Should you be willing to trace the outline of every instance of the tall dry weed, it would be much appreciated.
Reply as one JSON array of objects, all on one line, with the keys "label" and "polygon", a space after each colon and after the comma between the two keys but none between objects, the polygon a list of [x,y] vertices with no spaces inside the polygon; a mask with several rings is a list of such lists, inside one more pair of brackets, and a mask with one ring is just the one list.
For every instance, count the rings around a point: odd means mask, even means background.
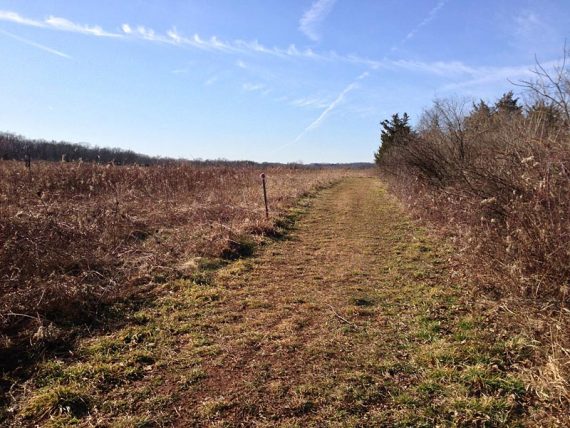
[{"label": "tall dry weed", "polygon": [[533,105],[521,106],[510,92],[491,107],[482,102],[471,107],[463,100],[438,100],[424,115],[417,129],[396,144],[378,160],[381,172],[393,190],[419,217],[439,226],[451,238],[458,250],[457,260],[465,279],[510,308],[512,328],[526,331],[538,344],[535,366],[527,370],[539,398],[548,400],[559,410],[570,403],[570,244],[570,131],[565,113],[543,99],[534,99]]},{"label": "tall dry weed", "polygon": [[[140,292],[168,278],[183,275],[183,262],[196,256],[215,257],[239,253],[240,240],[245,236],[258,236],[272,231],[273,221],[265,219],[258,167],[250,166],[183,164],[155,165],[150,167],[101,165],[89,163],[61,163],[33,162],[31,172],[20,162],[0,161],[0,291],[2,298],[0,305],[0,349],[7,350],[49,338],[49,332],[94,320],[102,305]],[[341,170],[280,167],[266,169],[272,218],[282,214],[299,196],[335,180],[347,172]]]}]

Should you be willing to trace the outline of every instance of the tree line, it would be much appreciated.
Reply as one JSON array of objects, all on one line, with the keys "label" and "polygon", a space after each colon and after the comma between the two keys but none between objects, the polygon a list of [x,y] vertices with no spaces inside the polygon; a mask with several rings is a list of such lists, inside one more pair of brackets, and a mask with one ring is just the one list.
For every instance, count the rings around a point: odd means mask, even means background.
[{"label": "tree line", "polygon": [[115,148],[109,148],[91,147],[87,145],[65,142],[48,141],[39,139],[28,139],[22,136],[10,133],[0,133],[0,159],[5,160],[27,160],[62,161],[66,162],[77,161],[105,163],[125,164],[135,164],[148,165],[167,162],[173,160],[167,158],[155,157],[134,152],[134,151]]},{"label": "tree line", "polygon": [[[197,159],[191,160],[145,155],[133,151],[116,148],[104,148],[82,144],[66,142],[47,141],[42,139],[30,139],[12,133],[0,132],[0,160],[8,160],[29,161],[36,160],[58,162],[75,162],[79,161],[120,165],[130,165],[135,164],[148,166],[158,164],[181,163],[189,163],[207,166],[211,165],[230,164],[234,166],[247,166],[264,168],[285,165],[277,162],[231,161],[224,159],[217,159],[209,160]],[[288,167],[308,169],[337,168],[365,169],[372,167],[373,163],[363,162],[330,164],[326,163],[316,163],[304,164],[300,162],[287,163]]]}]

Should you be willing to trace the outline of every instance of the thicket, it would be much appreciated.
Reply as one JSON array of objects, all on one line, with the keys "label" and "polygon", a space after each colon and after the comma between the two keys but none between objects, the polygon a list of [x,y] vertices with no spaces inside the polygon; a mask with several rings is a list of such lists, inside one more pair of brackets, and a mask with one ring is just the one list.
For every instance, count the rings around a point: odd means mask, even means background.
[{"label": "thicket", "polygon": [[563,63],[559,69],[547,72],[538,65],[536,71],[536,80],[521,83],[527,90],[528,102],[522,103],[509,91],[492,105],[482,101],[469,105],[467,101],[454,99],[436,100],[431,108],[425,111],[416,127],[412,128],[407,115],[396,115],[382,123],[381,146],[375,157],[383,175],[416,211],[451,230],[464,248],[470,248],[481,265],[486,265],[496,277],[486,279],[484,285],[490,289],[508,294],[513,292],[537,299],[557,301],[567,305],[570,294],[570,116],[568,106],[570,82],[568,73]]},{"label": "thicket", "polygon": [[418,124],[412,128],[408,115],[395,115],[382,123],[381,145],[374,157],[384,179],[392,190],[419,218],[439,227],[450,239],[457,250],[453,257],[453,274],[474,285],[470,292],[485,291],[483,301],[504,315],[505,327],[529,338],[533,344],[534,366],[525,368],[532,389],[550,412],[567,416],[570,393],[570,244],[570,78],[566,63],[569,52],[565,52],[564,59],[557,68],[547,70],[537,62],[533,79],[519,83],[524,103],[510,91],[492,103],[451,99],[435,100],[432,107],[424,112]]}]

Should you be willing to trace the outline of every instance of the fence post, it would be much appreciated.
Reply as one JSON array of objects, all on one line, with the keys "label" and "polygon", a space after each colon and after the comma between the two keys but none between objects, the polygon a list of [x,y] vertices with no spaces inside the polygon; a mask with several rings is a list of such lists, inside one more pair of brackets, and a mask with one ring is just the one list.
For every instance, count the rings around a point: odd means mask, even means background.
[{"label": "fence post", "polygon": [[265,174],[261,172],[260,176],[262,180],[265,208],[266,219],[269,219],[269,214],[267,198],[266,185]]}]

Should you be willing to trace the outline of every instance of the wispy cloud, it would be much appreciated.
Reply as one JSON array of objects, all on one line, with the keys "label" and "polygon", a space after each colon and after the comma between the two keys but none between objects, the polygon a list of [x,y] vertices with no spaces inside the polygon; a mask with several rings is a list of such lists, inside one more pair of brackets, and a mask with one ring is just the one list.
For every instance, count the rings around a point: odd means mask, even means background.
[{"label": "wispy cloud", "polygon": [[446,4],[449,0],[438,0],[437,4],[431,9],[426,17],[402,39],[399,43],[392,47],[392,50],[396,50],[400,46],[404,44],[413,38],[421,29],[427,25],[436,17],[438,13]]},{"label": "wispy cloud", "polygon": [[530,10],[522,10],[513,17],[513,22],[514,24],[511,28],[518,42],[527,42],[531,39],[549,32],[549,27],[546,22],[544,22],[537,12]]},{"label": "wispy cloud", "polygon": [[511,23],[507,23],[502,29],[510,39],[510,44],[514,50],[524,52],[529,55],[539,52],[552,52],[553,48],[557,48],[561,42],[560,36],[555,29],[557,27],[547,18],[549,17],[536,8],[534,10],[528,9],[523,9],[517,12],[512,18]]},{"label": "wispy cloud", "polygon": [[[205,38],[197,34],[186,36],[178,32],[176,28],[172,28],[165,33],[160,33],[151,28],[140,25],[122,24],[119,32],[112,32],[95,25],[78,24],[64,18],[50,17],[44,20],[29,19],[14,12],[0,10],[0,21],[7,21],[21,25],[70,32],[99,37],[105,36],[120,39],[137,39],[155,43],[160,43],[178,46],[184,48],[192,48],[217,53],[233,55],[265,55],[285,59],[302,59],[335,63],[343,63],[363,66],[375,69],[385,68],[390,69],[405,69],[418,72],[434,74],[443,76],[470,73],[470,68],[460,62],[437,62],[433,63],[403,60],[377,60],[355,55],[344,55],[333,52],[317,52],[309,48],[301,49],[292,44],[285,48],[273,47],[268,47],[255,40],[251,41],[237,40],[230,41],[222,40],[215,36]],[[242,59],[237,61],[236,66],[241,67],[245,65]]]},{"label": "wispy cloud", "polygon": [[58,30],[78,33],[100,37],[116,37],[119,35],[105,31],[99,26],[93,26],[77,24],[64,18],[50,16],[43,21],[44,24],[51,28]]},{"label": "wispy cloud", "polygon": [[2,34],[6,36],[33,47],[57,56],[68,59],[72,58],[67,54],[39,43],[24,38],[3,30],[0,30],[0,34]]},{"label": "wispy cloud", "polygon": [[534,32],[538,28],[543,28],[543,23],[537,13],[530,10],[524,10],[515,15],[513,19],[516,25],[515,30],[520,31],[524,33],[530,33]]},{"label": "wispy cloud", "polygon": [[290,101],[290,105],[297,107],[302,107],[315,108],[319,109],[326,108],[331,102],[318,97],[303,97]]},{"label": "wispy cloud", "polygon": [[409,60],[396,60],[381,64],[383,68],[401,69],[418,72],[432,74],[444,77],[454,77],[464,75],[472,75],[478,73],[480,68],[467,65],[460,61],[442,61],[428,62]]},{"label": "wispy cloud", "polygon": [[0,20],[28,26],[41,27],[45,27],[45,24],[40,21],[35,20],[23,17],[16,12],[6,11],[0,10]]},{"label": "wispy cloud", "polygon": [[319,41],[321,37],[319,29],[320,26],[335,4],[336,0],[315,0],[309,9],[304,13],[299,22],[299,30],[303,32],[308,38],[314,41]]},{"label": "wispy cloud", "polygon": [[43,20],[36,20],[24,17],[14,12],[0,10],[0,21],[5,21],[28,26],[40,28],[44,28],[62,31],[79,33],[89,35],[101,37],[119,37],[121,34],[107,32],[98,26],[93,26],[78,24],[64,18],[51,16],[48,17]]},{"label": "wispy cloud", "polygon": [[267,90],[267,86],[265,84],[259,83],[255,83],[247,82],[243,84],[242,85],[242,89],[245,91],[250,92],[263,91]]},{"label": "wispy cloud", "polygon": [[[487,86],[491,84],[514,82],[521,80],[528,79],[536,75],[533,72],[534,66],[528,65],[523,66],[487,67],[482,67],[475,70],[469,79],[444,85],[441,89],[443,91],[455,91],[472,87],[483,86]],[[554,71],[560,65],[560,61],[556,60],[541,62],[541,66],[548,70]]]},{"label": "wispy cloud", "polygon": [[262,94],[263,95],[267,95],[271,92],[271,88],[269,88],[266,84],[262,83],[254,83],[248,82],[241,85],[242,89],[247,92],[258,92]]},{"label": "wispy cloud", "polygon": [[[374,69],[403,70],[416,73],[434,75],[451,79],[460,79],[465,82],[485,78],[487,73],[494,73],[501,76],[512,71],[512,67],[487,67],[471,66],[459,61],[441,61],[429,62],[401,59],[397,60],[387,59],[373,59],[351,54],[345,55],[334,52],[318,52],[309,48],[301,49],[292,44],[285,48],[265,46],[258,41],[230,40],[223,40],[215,36],[205,38],[197,34],[186,36],[172,28],[163,34],[145,26],[125,23],[115,32],[106,30],[96,25],[87,25],[75,23],[65,18],[49,17],[43,20],[30,19],[14,12],[0,10],[0,21],[7,21],[20,25],[82,34],[87,36],[142,40],[151,43],[161,43],[186,48],[197,49],[218,54],[248,56],[263,55],[284,59],[299,59],[335,63],[342,63]],[[439,10],[446,4],[447,0],[440,0],[428,15],[404,40],[411,38],[422,27],[433,20]],[[246,64],[240,58],[235,65],[243,68]],[[530,25],[535,18],[526,16]],[[517,67],[529,69],[531,65]],[[320,15],[314,12],[313,19]],[[66,55],[61,52],[53,50],[59,54]]]}]

